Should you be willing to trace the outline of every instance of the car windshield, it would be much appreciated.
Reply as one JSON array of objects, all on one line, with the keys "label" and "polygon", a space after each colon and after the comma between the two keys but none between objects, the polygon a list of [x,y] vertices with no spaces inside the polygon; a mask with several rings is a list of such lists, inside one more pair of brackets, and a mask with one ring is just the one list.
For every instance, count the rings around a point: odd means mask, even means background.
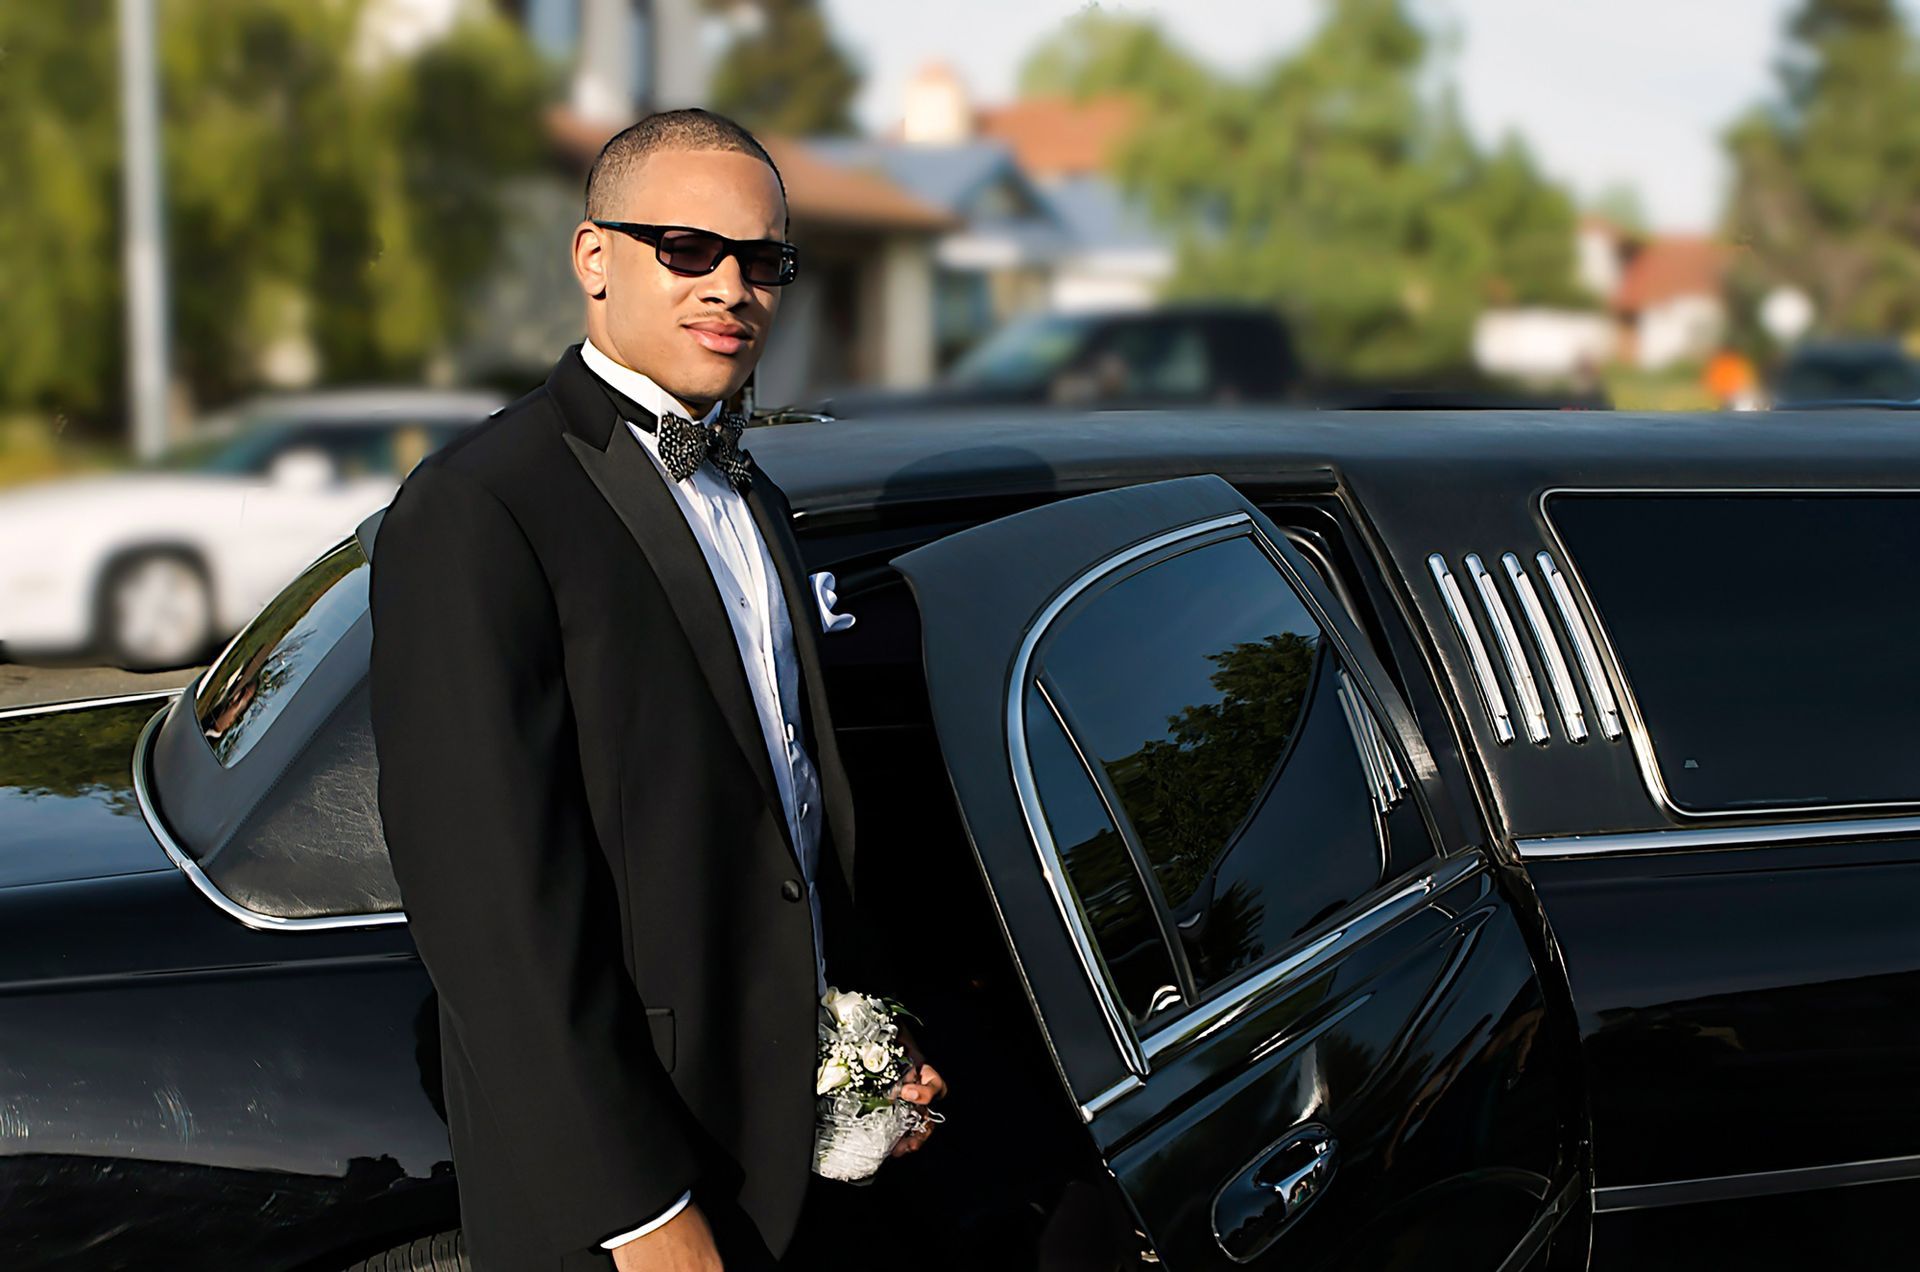
[{"label": "car windshield", "polygon": [[974,387],[1009,388],[1029,388],[1044,383],[1079,351],[1090,325],[1086,318],[1067,315],[1040,315],[1016,321],[991,335],[956,362],[948,376],[950,383]]},{"label": "car windshield", "polygon": [[263,472],[267,456],[288,432],[286,425],[256,424],[237,431],[193,439],[162,454],[151,466],[163,471],[210,473],[231,475]]}]

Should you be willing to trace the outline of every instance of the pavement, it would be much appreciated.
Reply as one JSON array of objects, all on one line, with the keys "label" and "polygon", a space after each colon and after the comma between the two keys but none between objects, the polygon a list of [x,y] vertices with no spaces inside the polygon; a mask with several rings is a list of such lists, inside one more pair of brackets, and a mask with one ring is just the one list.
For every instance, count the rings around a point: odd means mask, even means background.
[{"label": "pavement", "polygon": [[61,663],[49,662],[28,664],[0,661],[0,710],[182,687],[202,670],[201,665],[157,673],[133,673],[115,668],[77,662]]}]

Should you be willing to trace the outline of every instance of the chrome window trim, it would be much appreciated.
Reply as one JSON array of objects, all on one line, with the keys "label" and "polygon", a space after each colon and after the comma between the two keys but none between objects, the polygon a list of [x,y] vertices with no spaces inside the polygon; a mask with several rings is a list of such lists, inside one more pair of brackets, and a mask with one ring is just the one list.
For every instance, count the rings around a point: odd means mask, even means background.
[{"label": "chrome window trim", "polygon": [[1503,598],[1499,594],[1496,582],[1477,553],[1465,554],[1464,562],[1474,582],[1511,683],[1519,701],[1529,741],[1537,745],[1547,745],[1551,735],[1543,703],[1528,660]]},{"label": "chrome window trim", "polygon": [[1536,648],[1546,669],[1549,682],[1566,736],[1574,743],[1585,742],[1589,736],[1583,708],[1555,634],[1532,581],[1518,555],[1510,551],[1503,553],[1501,560],[1520,605]]},{"label": "chrome window trim", "polygon": [[1591,632],[1554,557],[1548,550],[1536,552],[1536,564],[1547,582],[1564,625],[1574,646],[1577,659],[1600,720],[1603,735],[1610,741],[1618,740],[1624,733],[1620,711],[1605,669],[1601,664]]},{"label": "chrome window trim", "polygon": [[1376,810],[1383,818],[1403,800],[1409,789],[1409,784],[1395,756],[1387,746],[1370,709],[1344,666],[1336,666],[1337,679],[1336,694],[1351,733],[1371,790]]},{"label": "chrome window trim", "polygon": [[148,720],[135,743],[132,761],[133,790],[144,822],[171,860],[203,895],[222,911],[252,929],[275,932],[328,930],[377,926],[407,922],[404,911],[288,918],[265,914],[246,907],[224,894],[167,830],[150,790],[148,771],[152,741],[169,708],[163,707]]},{"label": "chrome window trim", "polygon": [[1063,587],[1029,625],[1016,654],[1009,679],[1005,715],[1010,767],[1016,792],[1040,868],[1118,1052],[1133,1076],[1144,1077],[1148,1070],[1146,1057],[1110,986],[1071,887],[1039,801],[1027,745],[1025,703],[1033,658],[1038,646],[1060,614],[1089,589],[1136,561],[1190,540],[1196,547],[1232,528],[1253,529],[1251,515],[1243,511],[1216,517],[1159,534],[1092,565]]},{"label": "chrome window trim", "polygon": [[1443,556],[1437,552],[1429,555],[1427,561],[1445,608],[1467,652],[1473,676],[1497,742],[1503,746],[1512,742],[1515,735],[1510,713],[1483,643],[1474,624],[1463,595]]},{"label": "chrome window trim", "polygon": [[1439,862],[1433,869],[1403,885],[1279,959],[1260,968],[1219,995],[1205,1001],[1193,1011],[1150,1034],[1143,1043],[1150,1062],[1184,1050],[1230,1024],[1276,990],[1311,975],[1378,932],[1416,910],[1435,897],[1487,868],[1482,852],[1469,848]]},{"label": "chrome window trim", "polygon": [[1104,1111],[1134,1092],[1144,1088],[1144,1083],[1138,1075],[1128,1075],[1092,1097],[1078,1107],[1083,1122],[1090,1124]]},{"label": "chrome window trim", "polygon": [[1764,1197],[1875,1183],[1920,1179],[1920,1155],[1887,1158],[1645,1184],[1593,1188],[1593,1208],[1596,1214],[1714,1201]]},{"label": "chrome window trim", "polygon": [[55,714],[162,698],[170,699],[182,692],[182,688],[170,688],[91,698],[74,699],[51,703],[40,703],[0,709],[0,720],[28,717],[45,714]]},{"label": "chrome window trim", "polygon": [[1920,816],[1859,818],[1736,826],[1702,826],[1668,829],[1529,837],[1514,841],[1517,853],[1526,860],[1562,860],[1776,846],[1784,844],[1855,841],[1912,836],[1920,837]]},{"label": "chrome window trim", "polygon": [[[1599,644],[1620,685],[1620,705],[1642,783],[1656,806],[1678,819],[1694,822],[1765,818],[1803,818],[1813,814],[1912,809],[1920,805],[1920,795],[1905,799],[1853,803],[1797,804],[1731,809],[1685,809],[1673,799],[1659,770],[1657,756],[1626,672],[1594,599],[1548,511],[1548,500],[1555,495],[1722,495],[1795,496],[1826,495],[1875,497],[1904,495],[1920,497],[1920,487],[1588,487],[1558,486],[1544,489],[1537,498],[1537,513],[1554,548],[1562,554],[1575,581],[1591,601]],[[1540,556],[1550,563],[1552,558],[1543,551]],[[1569,594],[1562,607],[1573,604]]]}]

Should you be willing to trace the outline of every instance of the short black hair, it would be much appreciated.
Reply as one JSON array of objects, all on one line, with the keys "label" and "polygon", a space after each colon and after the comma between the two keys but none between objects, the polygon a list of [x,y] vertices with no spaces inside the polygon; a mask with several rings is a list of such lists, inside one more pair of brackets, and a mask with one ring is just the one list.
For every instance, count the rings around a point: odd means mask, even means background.
[{"label": "short black hair", "polygon": [[628,176],[652,153],[662,150],[717,150],[748,154],[767,164],[776,177],[784,205],[787,194],[779,170],[763,146],[743,126],[723,116],[697,107],[652,113],[618,133],[605,143],[591,167],[585,187],[585,210],[587,219],[610,219],[619,215],[615,202]]}]

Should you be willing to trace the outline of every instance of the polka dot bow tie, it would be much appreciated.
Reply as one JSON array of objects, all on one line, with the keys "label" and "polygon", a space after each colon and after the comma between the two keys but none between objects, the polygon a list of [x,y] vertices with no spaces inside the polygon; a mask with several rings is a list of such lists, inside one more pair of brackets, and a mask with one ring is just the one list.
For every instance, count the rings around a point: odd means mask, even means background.
[{"label": "polka dot bow tie", "polygon": [[710,425],[703,426],[683,416],[669,412],[659,416],[657,429],[658,449],[662,463],[676,481],[685,480],[697,470],[703,461],[710,460],[737,491],[744,494],[751,487],[751,477],[746,455],[738,445],[745,426],[745,415],[724,412]]}]

